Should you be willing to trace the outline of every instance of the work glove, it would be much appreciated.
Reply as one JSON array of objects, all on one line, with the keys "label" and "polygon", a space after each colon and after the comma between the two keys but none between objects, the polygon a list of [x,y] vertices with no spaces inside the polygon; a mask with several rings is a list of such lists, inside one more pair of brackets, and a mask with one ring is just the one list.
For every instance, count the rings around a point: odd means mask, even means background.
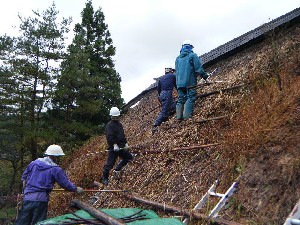
[{"label": "work glove", "polygon": [[202,77],[198,83],[199,84],[201,84],[209,82],[209,73],[205,72],[201,77]]},{"label": "work glove", "polygon": [[114,144],[114,146],[113,150],[117,152],[118,151],[120,150],[119,146],[116,144]]},{"label": "work glove", "polygon": [[76,188],[76,193],[81,194],[84,192],[83,188],[79,187]]},{"label": "work glove", "polygon": [[124,147],[125,150],[128,150],[129,148],[128,143],[126,143]]},{"label": "work glove", "polygon": [[209,73],[205,72],[202,76],[203,79],[207,82],[208,82],[209,75],[211,75]]}]

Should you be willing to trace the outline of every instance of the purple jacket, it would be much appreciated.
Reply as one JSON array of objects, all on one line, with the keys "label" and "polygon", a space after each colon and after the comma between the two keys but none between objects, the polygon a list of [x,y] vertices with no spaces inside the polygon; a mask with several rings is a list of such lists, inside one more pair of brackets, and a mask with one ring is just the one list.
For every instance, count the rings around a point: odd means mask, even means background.
[{"label": "purple jacket", "polygon": [[70,181],[64,171],[55,163],[48,157],[39,158],[31,162],[25,170],[21,178],[21,182],[26,181],[26,185],[24,191],[24,200],[31,201],[38,201],[49,202],[49,193],[52,191],[54,183],[57,182],[59,186],[69,191],[74,192],[77,190],[75,184]]}]

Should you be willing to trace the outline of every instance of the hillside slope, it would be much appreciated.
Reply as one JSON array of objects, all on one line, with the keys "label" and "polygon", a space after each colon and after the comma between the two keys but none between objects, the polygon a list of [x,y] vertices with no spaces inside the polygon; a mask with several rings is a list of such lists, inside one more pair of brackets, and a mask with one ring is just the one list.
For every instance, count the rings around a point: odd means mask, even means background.
[{"label": "hillside slope", "polygon": [[[148,199],[190,209],[196,204],[217,178],[220,182],[217,191],[223,194],[232,183],[238,179],[240,183],[238,191],[229,202],[228,207],[220,212],[221,217],[245,224],[282,224],[300,197],[300,121],[300,60],[299,51],[300,32],[299,24],[276,33],[270,33],[269,38],[211,66],[208,71],[218,67],[218,74],[213,80],[225,81],[198,89],[198,93],[205,93],[238,85],[245,84],[242,88],[208,96],[197,100],[193,119],[178,123],[174,116],[159,127],[159,131],[152,136],[151,127],[159,112],[156,91],[151,92],[121,118],[132,150],[139,153],[126,169],[121,183],[112,182],[108,188],[128,189]],[[91,187],[94,180],[99,180],[106,157],[106,142],[103,135],[92,139],[71,157],[65,165],[71,180],[83,187]],[[50,205],[50,216],[59,215],[67,211],[70,200],[79,197],[69,193],[53,193]],[[102,194],[96,207],[132,207],[136,205],[120,195]],[[171,150],[176,148],[206,144],[219,143],[216,146],[186,151],[174,151],[155,154],[142,154],[147,151],[162,150]],[[201,122],[202,119],[227,115],[221,120]],[[91,195],[86,193],[80,199],[87,202]],[[212,204],[202,212],[207,213],[216,202],[212,199]]]}]

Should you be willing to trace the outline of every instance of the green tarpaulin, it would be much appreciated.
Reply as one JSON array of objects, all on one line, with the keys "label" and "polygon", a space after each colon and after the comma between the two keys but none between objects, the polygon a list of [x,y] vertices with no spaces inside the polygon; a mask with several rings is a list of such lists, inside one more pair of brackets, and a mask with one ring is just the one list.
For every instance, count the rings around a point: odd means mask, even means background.
[{"label": "green tarpaulin", "polygon": [[[154,211],[150,210],[145,210],[138,208],[118,208],[114,209],[98,209],[116,219],[120,219],[122,221],[126,224],[131,225],[184,225],[181,221],[176,218],[160,218]],[[72,222],[75,224],[76,220],[80,220],[83,219],[87,220],[91,220],[96,219],[84,210],[79,210],[75,212],[76,215],[71,214],[67,214],[49,219],[42,222],[38,223],[38,225],[52,225],[56,224],[57,225]],[[130,221],[132,219],[135,221]]]}]

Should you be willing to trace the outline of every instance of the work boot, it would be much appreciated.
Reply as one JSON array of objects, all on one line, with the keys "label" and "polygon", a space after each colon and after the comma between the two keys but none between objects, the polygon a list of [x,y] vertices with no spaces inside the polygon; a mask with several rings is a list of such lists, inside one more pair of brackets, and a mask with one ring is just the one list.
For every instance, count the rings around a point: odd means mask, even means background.
[{"label": "work boot", "polygon": [[101,183],[106,186],[107,186],[109,182],[108,179],[109,178],[103,178],[102,176],[101,181]]},{"label": "work boot", "polygon": [[153,126],[152,129],[152,135],[154,135],[154,133],[158,131],[158,127],[157,126]]},{"label": "work boot", "polygon": [[182,121],[183,117],[184,106],[180,104],[177,104],[176,107],[176,119],[180,121],[181,119]]},{"label": "work boot", "polygon": [[116,180],[122,179],[121,178],[121,174],[122,176],[121,171],[118,171],[114,170],[113,175]]}]

